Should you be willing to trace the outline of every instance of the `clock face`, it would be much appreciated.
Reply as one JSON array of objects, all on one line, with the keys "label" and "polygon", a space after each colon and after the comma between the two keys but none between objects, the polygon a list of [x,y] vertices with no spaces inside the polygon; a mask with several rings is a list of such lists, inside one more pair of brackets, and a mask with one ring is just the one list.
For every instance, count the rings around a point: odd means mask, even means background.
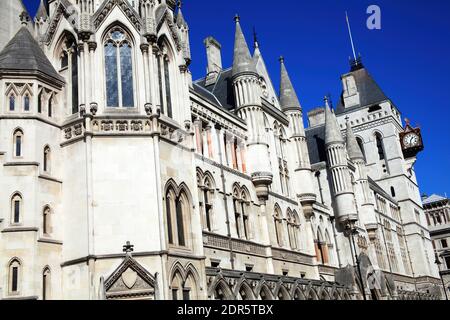
[{"label": "clock face", "polygon": [[420,145],[420,140],[419,136],[415,133],[410,133],[406,135],[405,135],[403,139],[403,143],[406,148],[411,148],[416,147]]}]

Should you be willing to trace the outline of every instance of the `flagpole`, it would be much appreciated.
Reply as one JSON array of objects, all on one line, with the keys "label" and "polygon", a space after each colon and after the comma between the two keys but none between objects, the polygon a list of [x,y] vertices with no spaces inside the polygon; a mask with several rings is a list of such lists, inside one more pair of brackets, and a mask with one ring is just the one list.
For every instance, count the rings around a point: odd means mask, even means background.
[{"label": "flagpole", "polygon": [[356,56],[356,52],[353,39],[351,28],[349,20],[347,10],[346,13],[346,20],[348,28],[349,35],[351,43],[354,59],[355,63],[358,64],[357,58]]}]

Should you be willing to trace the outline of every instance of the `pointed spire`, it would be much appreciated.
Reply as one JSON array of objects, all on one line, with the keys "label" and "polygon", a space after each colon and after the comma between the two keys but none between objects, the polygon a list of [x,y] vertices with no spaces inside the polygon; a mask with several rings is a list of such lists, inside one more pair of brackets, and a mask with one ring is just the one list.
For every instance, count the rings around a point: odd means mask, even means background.
[{"label": "pointed spire", "polygon": [[285,65],[283,57],[280,57],[281,70],[280,93],[280,104],[283,111],[294,110],[298,111],[302,109],[297,95],[293,86]]},{"label": "pointed spire", "polygon": [[347,135],[346,142],[347,152],[351,160],[364,160],[364,156],[363,155],[360,147],[359,146],[350,123],[349,119],[347,117]]},{"label": "pointed spire", "polygon": [[337,119],[334,113],[330,107],[329,98],[328,96],[324,98],[325,102],[325,144],[328,145],[335,143],[339,143],[343,144],[344,142],[339,126]]},{"label": "pointed spire", "polygon": [[184,27],[187,29],[188,27],[187,23],[184,17],[181,8],[182,10],[182,1],[180,0],[177,4],[178,8],[178,12],[176,20],[176,23],[179,28]]},{"label": "pointed spire", "polygon": [[258,36],[256,30],[255,26],[254,28],[253,26],[253,34],[254,48],[255,50],[259,49],[259,45]]},{"label": "pointed spire", "polygon": [[236,27],[235,39],[234,52],[233,66],[232,71],[233,77],[243,73],[252,73],[257,74],[256,68],[254,62],[252,58],[246,41],[240,25],[240,18],[237,14],[235,17]]},{"label": "pointed spire", "polygon": [[35,16],[35,21],[37,21],[41,19],[44,21],[46,21],[48,18],[48,14],[46,6],[44,2],[44,0],[41,0],[40,3],[38,10]]}]

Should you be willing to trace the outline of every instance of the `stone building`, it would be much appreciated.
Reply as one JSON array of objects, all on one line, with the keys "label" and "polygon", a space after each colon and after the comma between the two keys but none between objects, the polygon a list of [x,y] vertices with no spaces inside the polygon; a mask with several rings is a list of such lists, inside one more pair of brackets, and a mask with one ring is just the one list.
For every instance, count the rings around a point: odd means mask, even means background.
[{"label": "stone building", "polygon": [[442,285],[447,289],[447,293],[450,298],[450,221],[450,200],[446,197],[435,195],[424,197],[423,204],[429,229],[436,255],[436,261],[439,261],[440,269],[444,284]]},{"label": "stone building", "polygon": [[[281,91],[274,88],[258,43],[251,53],[236,16],[235,41],[233,66],[223,67],[219,40],[206,38],[207,74],[194,82],[189,71],[190,56],[189,26],[174,0],[49,0],[47,10],[44,1],[32,22],[22,13],[22,26],[0,53],[0,299],[222,299],[259,300],[378,299],[438,299],[440,282],[413,165],[422,142],[417,130],[402,124],[400,111],[383,92],[360,61],[353,61],[350,72],[342,76],[343,92],[335,111],[327,98],[323,106],[309,113],[309,127],[304,125],[302,106],[291,82],[284,59],[280,59]],[[13,18],[17,13],[10,6],[5,9]]]}]

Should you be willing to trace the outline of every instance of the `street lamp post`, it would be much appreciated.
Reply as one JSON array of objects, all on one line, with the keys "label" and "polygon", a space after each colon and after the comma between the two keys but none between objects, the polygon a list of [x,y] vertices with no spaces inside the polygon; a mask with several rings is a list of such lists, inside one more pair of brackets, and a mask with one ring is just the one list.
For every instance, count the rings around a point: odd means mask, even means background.
[{"label": "street lamp post", "polygon": [[354,223],[349,223],[345,226],[351,238],[351,241],[353,245],[353,248],[356,260],[357,267],[361,284],[361,287],[364,300],[366,301],[367,299],[365,291],[365,288],[363,280],[360,262],[360,260],[357,254],[355,241],[354,236],[358,234],[358,232]]},{"label": "street lamp post", "polygon": [[435,263],[438,267],[439,270],[439,274],[441,279],[442,284],[446,299],[448,301],[449,299],[447,291],[447,287],[446,289],[445,284],[442,272],[441,270],[442,262],[441,262],[439,257],[437,253],[436,255],[436,259]]}]

